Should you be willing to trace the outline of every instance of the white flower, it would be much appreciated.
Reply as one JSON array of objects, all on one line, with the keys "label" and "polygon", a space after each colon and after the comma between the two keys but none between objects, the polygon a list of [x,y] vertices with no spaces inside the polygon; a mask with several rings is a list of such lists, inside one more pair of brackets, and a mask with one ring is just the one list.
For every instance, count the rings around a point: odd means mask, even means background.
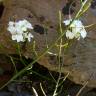
[{"label": "white flower", "polygon": [[8,25],[10,26],[6,29],[11,33],[11,34],[15,32],[16,32],[15,23],[15,22],[10,21]]},{"label": "white flower", "polygon": [[31,39],[31,38],[35,37],[30,33],[29,34],[28,29],[33,29],[32,25],[31,24],[31,23],[24,19],[25,20],[21,20],[16,22],[10,21],[8,25],[9,25],[7,29],[12,35],[12,40],[17,40],[17,42],[24,42],[27,38],[30,43]]},{"label": "white flower", "polygon": [[74,33],[70,32],[72,31],[67,30],[66,35],[67,38],[72,39],[74,38]]},{"label": "white flower", "polygon": [[12,40],[17,40],[17,42],[18,42],[22,41],[23,43],[24,39],[21,33],[19,36],[17,33],[16,35],[12,35]]},{"label": "white flower", "polygon": [[27,29],[33,29],[32,25],[26,20],[25,19],[21,21],[18,21],[17,26],[21,29],[23,30],[21,31],[27,31]]},{"label": "white flower", "polygon": [[[66,36],[68,39],[72,39],[76,38],[78,41],[81,37],[84,38],[85,38],[87,34],[87,33],[81,21],[79,20],[74,20],[67,31],[66,32]],[[71,19],[67,20],[63,21],[63,22],[65,25],[69,25],[72,20],[73,19]]]}]

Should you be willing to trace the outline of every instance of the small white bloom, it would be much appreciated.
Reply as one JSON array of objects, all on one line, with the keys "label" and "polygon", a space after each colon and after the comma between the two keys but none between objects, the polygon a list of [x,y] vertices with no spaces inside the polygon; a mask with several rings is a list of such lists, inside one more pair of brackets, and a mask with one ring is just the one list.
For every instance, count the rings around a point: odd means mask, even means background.
[{"label": "small white bloom", "polygon": [[[78,40],[81,38],[79,37],[85,38],[87,34],[87,33],[81,21],[79,20],[74,20],[67,31],[66,32],[66,36],[68,39],[72,39],[76,38]],[[69,25],[72,20],[73,19],[71,19],[67,20],[63,21],[63,22],[65,25]]]},{"label": "small white bloom", "polygon": [[12,40],[17,40],[17,42],[23,41],[22,42],[24,41],[23,35],[22,37],[22,34],[20,34],[18,35],[17,33],[16,35],[12,35]]},{"label": "small white bloom", "polygon": [[12,40],[17,40],[17,35],[12,35]]},{"label": "small white bloom", "polygon": [[87,34],[86,30],[84,29],[80,32],[83,39],[84,38],[85,38]]},{"label": "small white bloom", "polygon": [[10,26],[6,29],[11,33],[11,34],[15,32],[16,32],[15,23],[15,22],[10,21],[8,25]]},{"label": "small white bloom", "polygon": [[17,24],[18,22],[18,27],[20,27],[23,31],[27,31],[27,29],[33,29],[32,25],[31,24],[31,23],[24,19],[23,21],[18,21]]},{"label": "small white bloom", "polygon": [[32,37],[33,39],[33,35],[30,33],[29,32],[26,38],[28,38],[29,43],[31,40]]},{"label": "small white bloom", "polygon": [[30,33],[29,34],[28,29],[33,29],[32,25],[31,24],[31,23],[24,19],[25,20],[21,20],[16,22],[10,21],[8,25],[9,25],[7,29],[12,35],[12,40],[17,40],[17,42],[24,42],[27,38],[30,43],[31,39],[31,38],[35,37]]},{"label": "small white bloom", "polygon": [[15,22],[10,21],[9,24],[9,26],[14,26],[15,24]]},{"label": "small white bloom", "polygon": [[69,39],[73,39],[74,37],[74,33],[70,32],[72,31],[67,30],[66,35],[67,38]]}]

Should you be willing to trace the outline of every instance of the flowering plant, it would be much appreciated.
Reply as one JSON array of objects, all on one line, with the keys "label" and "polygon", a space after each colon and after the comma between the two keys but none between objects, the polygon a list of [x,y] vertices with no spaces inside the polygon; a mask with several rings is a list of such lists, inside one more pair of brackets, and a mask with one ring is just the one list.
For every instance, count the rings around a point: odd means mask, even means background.
[{"label": "flowering plant", "polygon": [[70,23],[72,20],[73,19],[68,19],[68,20],[63,21],[64,24],[68,26],[70,24],[69,28],[66,32],[66,36],[68,39],[72,39],[76,38],[78,41],[81,37],[84,38],[85,38],[87,34],[87,33],[81,21],[79,20],[74,20],[71,25]]},{"label": "flowering plant", "polygon": [[30,33],[29,33],[28,29],[33,29],[32,25],[31,24],[31,23],[24,19],[25,20],[21,20],[16,22],[10,21],[8,25],[9,25],[7,29],[12,35],[12,40],[17,40],[17,42],[22,42],[26,41],[27,38],[30,43],[31,39],[31,38],[35,37]]}]

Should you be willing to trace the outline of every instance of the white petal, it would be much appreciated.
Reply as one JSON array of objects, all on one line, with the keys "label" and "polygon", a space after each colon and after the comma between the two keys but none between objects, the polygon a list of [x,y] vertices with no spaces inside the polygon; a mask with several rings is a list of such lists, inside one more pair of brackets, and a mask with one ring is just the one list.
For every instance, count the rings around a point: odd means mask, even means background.
[{"label": "white petal", "polygon": [[27,23],[26,27],[30,29],[33,29],[32,25],[30,24],[32,23]]},{"label": "white petal", "polygon": [[29,33],[27,38],[28,38],[29,43],[31,40],[32,37],[33,39],[33,35],[30,33]]},{"label": "white petal", "polygon": [[86,37],[87,33],[85,29],[84,29],[79,33],[81,33],[81,37],[84,38]]},{"label": "white petal", "polygon": [[71,21],[71,19],[67,20],[63,21],[63,22],[65,25],[69,25]]},{"label": "white petal", "polygon": [[17,38],[17,36],[16,35],[12,35],[12,40],[16,40]]},{"label": "white petal", "polygon": [[79,20],[74,20],[74,22],[73,22],[76,27],[82,27],[83,26],[81,21]]},{"label": "white petal", "polygon": [[23,31],[27,31],[27,27],[21,27],[22,32]]},{"label": "white petal", "polygon": [[15,22],[10,21],[9,24],[9,26],[14,26],[15,24]]},{"label": "white petal", "polygon": [[21,41],[24,42],[23,36],[21,35],[17,35],[17,39],[16,37],[18,43],[19,42]]},{"label": "white petal", "polygon": [[34,29],[33,28],[30,22],[25,19],[24,20],[17,22],[22,26],[30,29]]},{"label": "white petal", "polygon": [[66,37],[69,39],[73,39],[74,38],[74,34],[72,32],[68,31],[66,33]]},{"label": "white petal", "polygon": [[16,28],[14,27],[10,27],[10,25],[7,29],[11,34],[15,34],[16,32]]},{"label": "white petal", "polygon": [[76,27],[72,28],[72,33],[76,34],[79,33],[80,33],[81,29],[80,27],[78,28],[79,27]]}]

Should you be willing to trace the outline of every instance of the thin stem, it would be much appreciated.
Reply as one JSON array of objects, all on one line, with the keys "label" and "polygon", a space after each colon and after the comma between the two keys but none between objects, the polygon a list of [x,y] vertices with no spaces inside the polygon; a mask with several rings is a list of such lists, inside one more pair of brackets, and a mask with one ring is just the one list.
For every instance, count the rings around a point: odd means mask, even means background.
[{"label": "thin stem", "polygon": [[[59,52],[58,56],[60,57],[58,58],[59,64],[59,75],[55,88],[53,95],[53,96],[57,96],[57,92],[59,83],[60,82],[61,74],[61,59],[62,47],[62,37],[60,40]],[[59,13],[59,19],[60,23],[59,21],[60,26],[59,24],[60,30],[60,35],[63,33],[61,23],[62,25],[62,18],[60,10]]]},{"label": "thin stem", "polygon": [[9,56],[12,63],[15,69],[15,73],[19,72],[17,71],[15,63],[12,57],[10,56]]},{"label": "thin stem", "polygon": [[86,28],[90,28],[88,27],[96,26],[96,24],[91,24],[86,26],[84,27]]},{"label": "thin stem", "polygon": [[33,86],[32,88],[35,96],[39,96],[35,88]]},{"label": "thin stem", "polygon": [[20,60],[24,66],[26,66],[25,62],[23,60],[21,50],[19,43],[17,43],[18,50],[17,50],[19,54],[20,58]]},{"label": "thin stem", "polygon": [[37,42],[33,41],[33,52],[34,52],[36,57],[38,57],[38,55],[36,51],[36,43]]},{"label": "thin stem", "polygon": [[76,95],[77,96],[81,95],[80,94],[86,86],[88,83],[88,81],[86,81],[84,85],[79,91]]},{"label": "thin stem", "polygon": [[60,87],[65,80],[66,80],[69,75],[69,71],[66,76],[65,76],[63,80],[59,85]]},{"label": "thin stem", "polygon": [[42,92],[44,96],[47,96],[43,88],[41,83],[40,82],[40,87]]}]

